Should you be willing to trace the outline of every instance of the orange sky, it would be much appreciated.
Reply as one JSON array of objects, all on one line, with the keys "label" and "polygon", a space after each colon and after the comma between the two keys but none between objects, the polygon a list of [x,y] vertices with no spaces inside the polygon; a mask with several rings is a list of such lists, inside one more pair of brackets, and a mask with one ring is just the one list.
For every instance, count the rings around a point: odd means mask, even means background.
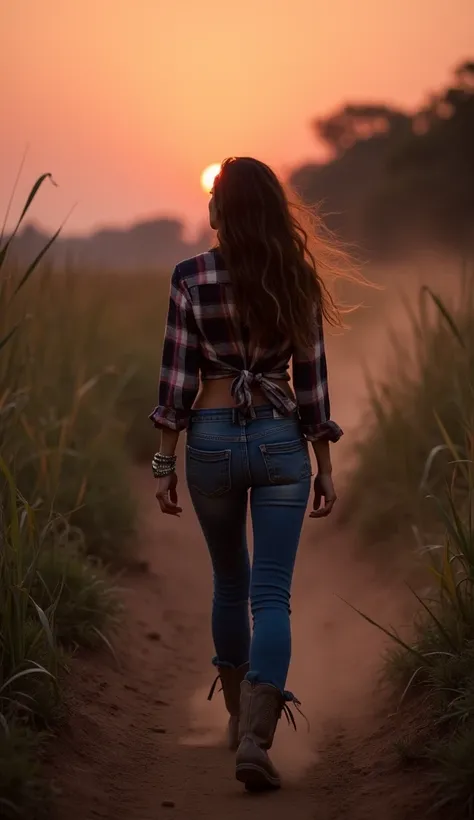
[{"label": "orange sky", "polygon": [[128,222],[142,216],[172,214],[194,225],[205,216],[207,203],[198,181],[204,166],[231,154],[253,154],[284,172],[299,162],[317,156],[319,149],[309,127],[310,120],[347,100],[374,99],[414,107],[429,90],[441,87],[458,61],[474,55],[474,0],[202,0],[0,0],[0,75],[2,82],[0,172],[0,214],[4,210],[25,145],[30,145],[16,204],[37,174],[51,170],[60,188],[45,190],[33,215],[48,228],[55,227],[77,200],[78,204],[68,223],[67,231],[82,231],[97,225]]}]

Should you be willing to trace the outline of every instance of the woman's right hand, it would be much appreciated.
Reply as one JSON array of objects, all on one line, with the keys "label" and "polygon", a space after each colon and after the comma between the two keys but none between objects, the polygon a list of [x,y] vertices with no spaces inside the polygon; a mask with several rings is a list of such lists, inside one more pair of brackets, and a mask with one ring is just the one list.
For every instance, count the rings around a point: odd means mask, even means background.
[{"label": "woman's right hand", "polygon": [[314,491],[313,510],[310,514],[310,518],[320,518],[328,516],[331,512],[337,498],[331,473],[318,473],[314,480]]}]

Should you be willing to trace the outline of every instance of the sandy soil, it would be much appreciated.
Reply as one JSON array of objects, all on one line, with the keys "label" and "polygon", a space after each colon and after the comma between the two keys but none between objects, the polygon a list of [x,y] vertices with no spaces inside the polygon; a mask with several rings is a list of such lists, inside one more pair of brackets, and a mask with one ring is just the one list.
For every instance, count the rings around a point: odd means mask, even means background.
[{"label": "sandy soil", "polygon": [[[221,694],[208,704],[207,695],[212,679],[210,625],[211,577],[209,559],[183,484],[180,489],[184,512],[179,521],[161,515],[154,499],[154,485],[147,471],[137,470],[131,476],[142,505],[140,538],[137,548],[137,569],[121,579],[125,609],[124,624],[114,642],[120,666],[108,654],[80,655],[72,664],[69,725],[55,743],[51,766],[58,789],[57,820],[157,820],[163,818],[233,820],[253,817],[304,820],[371,820],[383,815],[388,820],[423,818],[424,789],[419,774],[401,773],[393,746],[399,721],[392,702],[380,683],[379,672],[386,639],[340,599],[344,599],[386,625],[408,621],[408,604],[402,580],[385,573],[382,579],[375,569],[356,560],[353,536],[334,522],[306,521],[296,573],[292,600],[294,651],[288,686],[298,696],[312,728],[309,734],[301,718],[296,733],[281,720],[272,756],[282,771],[285,786],[280,793],[258,797],[247,795],[233,777],[233,757],[223,744],[225,716]],[[393,308],[390,298],[377,299],[379,304],[369,323],[356,325],[351,340],[337,338],[329,344],[334,418],[346,429],[346,436],[335,450],[339,473],[349,464],[351,436],[360,425],[364,388],[360,365],[364,358],[374,371],[384,364],[387,321],[391,320],[403,332],[407,324]]]},{"label": "sandy soil", "polygon": [[384,638],[341,601],[338,595],[386,623],[400,621],[402,601],[396,582],[391,589],[360,564],[350,562],[351,543],[347,533],[307,520],[293,594],[294,657],[288,684],[301,700],[312,730],[308,733],[304,721],[299,718],[297,734],[282,720],[278,730],[273,755],[284,775],[285,787],[278,795],[250,798],[233,778],[233,757],[224,747],[225,713],[221,695],[208,704],[207,693],[213,678],[209,629],[210,570],[205,548],[188,501],[184,494],[185,513],[180,521],[163,519],[155,508],[152,480],[138,472],[134,481],[143,497],[143,525],[139,556],[144,565],[123,579],[126,620],[115,642],[121,668],[106,653],[74,660],[69,726],[56,743],[54,767],[58,789],[58,820],[91,820],[95,818],[139,820],[174,817],[236,820],[258,814],[264,819],[310,818],[368,820],[382,811],[389,820],[408,820],[424,792],[412,779],[399,773],[392,745],[397,719],[390,715],[394,708],[379,689],[378,677]]}]

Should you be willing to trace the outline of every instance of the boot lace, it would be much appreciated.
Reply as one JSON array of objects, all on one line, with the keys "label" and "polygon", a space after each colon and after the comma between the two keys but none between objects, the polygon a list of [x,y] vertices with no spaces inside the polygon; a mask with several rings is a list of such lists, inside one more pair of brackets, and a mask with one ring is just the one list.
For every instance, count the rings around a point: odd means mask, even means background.
[{"label": "boot lace", "polygon": [[[211,701],[214,695],[217,685],[221,679],[221,678],[220,674],[218,674],[215,679],[211,686],[208,696],[207,701]],[[220,689],[219,691],[222,691],[222,685]]]},{"label": "boot lace", "polygon": [[[301,703],[292,692],[285,690],[283,693],[284,702],[282,708],[282,712],[286,717],[288,725],[291,725],[296,732],[297,730],[296,722],[290,706],[290,703],[302,717],[305,721],[307,726],[307,731],[310,732],[310,724],[308,719],[301,709]],[[208,696],[207,700],[211,702],[218,684],[221,679],[220,673],[218,674],[212,684]],[[222,687],[218,691],[222,691]]]},{"label": "boot lace", "polygon": [[290,704],[295,708],[298,713],[302,716],[306,723],[308,733],[310,730],[310,724],[308,719],[301,709],[301,703],[292,692],[285,690],[283,694],[284,699],[284,703],[282,708],[282,712],[286,717],[288,725],[292,725],[295,731],[297,731],[296,723]]}]

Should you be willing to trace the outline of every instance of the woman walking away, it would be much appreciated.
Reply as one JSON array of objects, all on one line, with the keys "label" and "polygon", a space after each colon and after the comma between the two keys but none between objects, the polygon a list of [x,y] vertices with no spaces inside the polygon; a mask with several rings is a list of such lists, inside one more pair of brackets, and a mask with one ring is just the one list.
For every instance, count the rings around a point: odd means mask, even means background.
[{"label": "woman walking away", "polygon": [[[317,462],[312,519],[328,515],[336,501],[328,442],[336,442],[343,433],[330,417],[322,318],[338,324],[338,313],[320,277],[307,235],[290,206],[282,186],[270,168],[251,157],[226,159],[215,181],[209,206],[211,227],[217,231],[217,245],[213,250],[178,264],[173,273],[159,389],[159,404],[150,417],[162,431],[160,452],[153,458],[153,471],[158,483],[157,499],[164,514],[179,515],[175,451],[180,431],[187,430],[186,469],[188,487],[212,560],[214,580],[212,627],[218,673],[229,716],[229,746],[237,750],[236,777],[250,790],[279,788],[281,780],[268,755],[279,718],[295,698],[285,688],[291,653],[290,594],[295,559],[311,486],[311,467],[307,441],[311,442]],[[251,570],[245,532],[248,500],[253,524],[253,564]],[[289,361],[292,359],[293,391],[289,384]],[[249,623],[249,599],[253,620],[253,635]]]}]

